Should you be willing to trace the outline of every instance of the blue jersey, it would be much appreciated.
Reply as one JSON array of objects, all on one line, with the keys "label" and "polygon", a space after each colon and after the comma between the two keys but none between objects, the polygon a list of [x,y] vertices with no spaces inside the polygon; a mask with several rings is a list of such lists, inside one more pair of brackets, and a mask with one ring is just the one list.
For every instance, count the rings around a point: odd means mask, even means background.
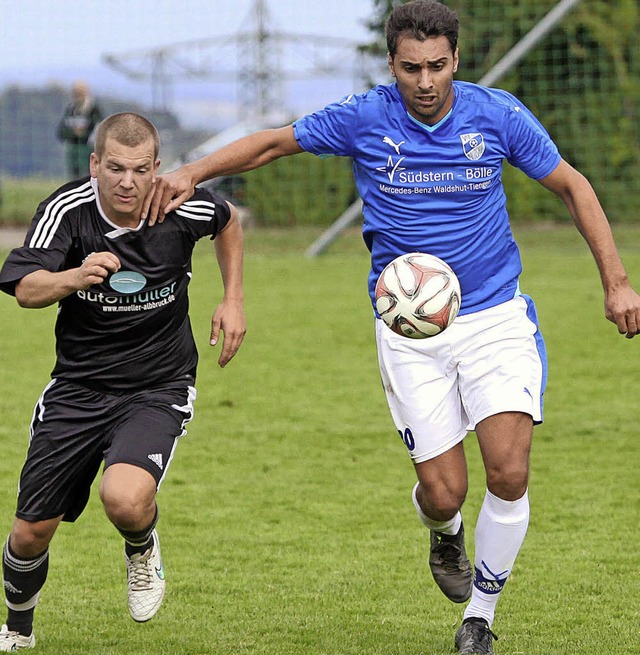
[{"label": "blue jersey", "polygon": [[456,81],[454,85],[454,100],[451,112],[434,126],[426,126],[409,116],[396,84],[378,86],[366,93],[348,97],[294,122],[295,137],[303,149],[317,155],[347,156],[352,158],[355,181],[363,203],[363,238],[373,257],[368,286],[372,301],[376,281],[383,268],[394,258],[404,253],[418,251],[430,253],[444,259],[458,275],[462,292],[461,315],[503,303],[517,293],[522,262],[510,228],[502,179],[502,167],[505,160],[535,180],[550,174],[560,162],[558,150],[548,134],[532,113],[513,96],[504,91]]}]

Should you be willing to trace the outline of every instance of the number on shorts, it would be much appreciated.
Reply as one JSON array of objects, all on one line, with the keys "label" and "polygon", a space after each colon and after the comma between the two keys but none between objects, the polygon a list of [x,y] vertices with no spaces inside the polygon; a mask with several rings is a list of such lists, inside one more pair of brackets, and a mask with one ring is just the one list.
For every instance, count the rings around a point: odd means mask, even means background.
[{"label": "number on shorts", "polygon": [[408,427],[404,429],[404,433],[400,430],[398,430],[400,437],[403,441],[408,449],[411,451],[415,448],[415,441],[411,431]]}]

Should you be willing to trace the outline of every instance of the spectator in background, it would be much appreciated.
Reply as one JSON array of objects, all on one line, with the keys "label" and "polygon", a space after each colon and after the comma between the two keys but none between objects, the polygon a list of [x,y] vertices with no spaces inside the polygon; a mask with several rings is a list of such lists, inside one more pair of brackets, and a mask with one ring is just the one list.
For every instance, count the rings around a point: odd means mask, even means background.
[{"label": "spectator in background", "polygon": [[72,101],[67,105],[57,130],[58,138],[65,144],[67,173],[71,178],[75,179],[89,174],[89,162],[92,146],[90,142],[93,131],[102,118],[101,112],[86,83],[82,81],[76,81],[72,88]]}]

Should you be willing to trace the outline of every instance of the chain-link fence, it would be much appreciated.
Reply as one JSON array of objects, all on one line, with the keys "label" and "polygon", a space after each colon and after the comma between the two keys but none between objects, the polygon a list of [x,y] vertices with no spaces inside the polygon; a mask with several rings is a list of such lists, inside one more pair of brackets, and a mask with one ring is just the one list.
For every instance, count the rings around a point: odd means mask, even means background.
[{"label": "chain-link fence", "polygon": [[[591,180],[612,222],[634,222],[637,216],[640,169],[640,46],[636,35],[640,32],[640,10],[637,0],[584,0],[575,2],[568,12],[494,84],[513,93],[538,116],[558,145],[564,157]],[[326,159],[317,165],[296,159],[297,166],[273,165],[258,174],[252,173],[232,185],[259,220],[268,224],[331,223],[355,199],[349,166]],[[64,97],[60,88],[39,89],[0,88],[0,177],[63,176],[61,145],[55,142],[52,125],[58,119]],[[477,82],[487,76],[504,57],[564,0],[445,0],[461,16],[459,79]],[[513,220],[568,220],[566,211],[556,198],[507,165],[504,176]],[[0,220],[10,223],[16,212],[5,193]],[[385,55],[381,55],[370,67],[376,79],[384,79]],[[167,129],[169,147],[175,130]],[[344,94],[361,91],[357,88],[344,88]],[[5,188],[14,181],[5,179]],[[285,178],[287,191],[282,191]]]},{"label": "chain-link fence", "polygon": [[[620,0],[614,3],[603,0],[583,0],[576,3],[539,43],[495,84],[513,93],[538,116],[558,145],[563,156],[590,179],[612,221],[635,222],[640,202],[638,198],[640,171],[640,48],[637,37],[640,27],[640,11],[637,0]],[[459,0],[446,3],[458,11],[461,22],[459,79],[479,81],[519,42],[561,3],[556,0],[537,0],[533,2],[513,2],[509,0]],[[505,174],[512,215],[517,219],[535,219],[540,217],[567,220],[566,212],[550,194],[523,179],[519,173],[509,170]]]}]

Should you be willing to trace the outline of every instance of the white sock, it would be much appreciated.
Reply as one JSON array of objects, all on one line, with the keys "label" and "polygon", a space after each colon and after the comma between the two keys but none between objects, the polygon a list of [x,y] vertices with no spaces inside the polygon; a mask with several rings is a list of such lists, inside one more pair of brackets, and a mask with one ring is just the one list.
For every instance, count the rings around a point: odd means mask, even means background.
[{"label": "white sock", "polygon": [[459,532],[462,521],[461,513],[458,511],[452,519],[445,521],[437,521],[432,519],[425,515],[417,500],[416,494],[419,482],[414,487],[412,493],[412,498],[415,508],[422,523],[431,530],[450,535],[455,535]]},{"label": "white sock", "polygon": [[487,490],[477,521],[475,535],[475,575],[471,599],[464,613],[464,618],[475,617],[484,618],[492,626],[496,606],[503,587],[510,573],[527,531],[529,520],[529,501],[527,492],[517,501],[504,501]]}]

